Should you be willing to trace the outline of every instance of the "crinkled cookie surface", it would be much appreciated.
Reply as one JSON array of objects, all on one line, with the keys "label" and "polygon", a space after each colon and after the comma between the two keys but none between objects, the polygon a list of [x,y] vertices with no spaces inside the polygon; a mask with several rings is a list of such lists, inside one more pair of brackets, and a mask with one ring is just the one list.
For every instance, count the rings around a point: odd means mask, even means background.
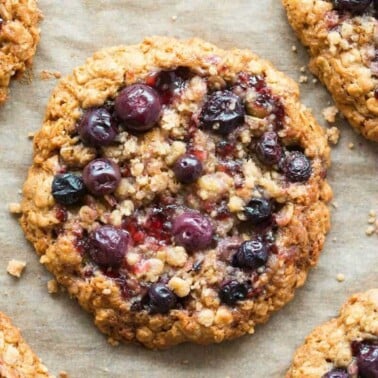
[{"label": "crinkled cookie surface", "polygon": [[366,292],[353,295],[343,306],[338,317],[318,327],[307,337],[305,342],[295,353],[292,365],[286,376],[288,378],[304,377],[308,378],[333,377],[345,378],[362,377],[376,377],[378,373],[378,289],[373,289]]},{"label": "crinkled cookie surface", "polygon": [[[290,23],[304,45],[308,47],[311,55],[310,66],[311,71],[321,79],[331,93],[337,106],[354,128],[366,138],[378,142],[378,92],[377,27],[376,11],[372,1],[363,1],[299,0],[283,0]],[[347,4],[354,3],[354,6]]]},{"label": "crinkled cookie surface", "polygon": [[329,148],[323,131],[311,114],[300,102],[297,84],[247,50],[225,51],[198,39],[183,41],[170,38],[154,37],[145,39],[140,45],[114,47],[101,50],[58,84],[48,104],[43,127],[34,138],[34,158],[23,192],[21,225],[40,256],[40,260],[79,303],[94,316],[95,324],[114,341],[136,341],[150,348],[162,348],[184,342],[213,343],[254,332],[255,325],[266,321],[270,314],[292,299],[296,288],[304,284],[309,269],[317,263],[330,224],[328,206],[332,193],[325,179],[329,161]]},{"label": "crinkled cookie surface", "polygon": [[46,368],[23,339],[18,329],[13,326],[9,318],[0,312],[0,376],[6,378],[35,378],[52,377]]},{"label": "crinkled cookie surface", "polygon": [[0,104],[6,100],[8,93],[8,89],[11,78],[22,74],[32,63],[33,59],[39,39],[40,30],[39,32],[38,24],[42,16],[38,8],[36,0],[1,0],[0,3]]}]

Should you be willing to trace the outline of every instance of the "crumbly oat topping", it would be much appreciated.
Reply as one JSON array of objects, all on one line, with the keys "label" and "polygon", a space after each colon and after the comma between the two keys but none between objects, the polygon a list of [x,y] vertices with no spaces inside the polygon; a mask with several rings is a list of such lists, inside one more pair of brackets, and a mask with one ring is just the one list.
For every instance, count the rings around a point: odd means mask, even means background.
[{"label": "crumbly oat topping", "polygon": [[339,111],[338,110],[335,106],[330,106],[323,109],[322,113],[326,121],[330,123],[334,123],[336,121],[336,117]]},{"label": "crumbly oat topping", "polygon": [[[328,203],[333,193],[324,179],[329,161],[329,150],[324,133],[306,108],[299,104],[297,88],[294,83],[248,51],[226,52],[199,40],[182,41],[152,37],[140,45],[103,50],[59,84],[49,105],[44,126],[34,138],[34,163],[24,188],[21,223],[28,237],[42,256],[41,261],[82,305],[95,314],[95,324],[114,341],[138,341],[148,347],[164,347],[186,341],[205,343],[217,341],[253,332],[254,325],[266,320],[270,313],[292,298],[294,288],[303,284],[309,268],[316,264],[329,224]],[[92,125],[102,127],[103,134],[93,134]],[[144,99],[135,103],[129,99],[140,97]]]},{"label": "crumbly oat topping", "polygon": [[31,65],[36,50],[36,46],[39,40],[39,32],[38,24],[42,16],[37,7],[37,2],[34,0],[3,0],[0,5],[0,104],[6,100],[9,84],[12,77],[19,76],[25,72],[26,68]]},{"label": "crumbly oat topping", "polygon": [[324,0],[305,1],[301,0],[283,0],[291,24],[303,44],[309,48],[312,57],[309,65],[310,69],[327,87],[331,93],[340,112],[344,114],[353,127],[365,137],[374,141],[378,141],[378,72],[376,34],[376,10],[374,10],[372,1],[354,1],[354,6],[359,7],[363,3],[369,5],[362,10],[355,11],[343,2]]}]

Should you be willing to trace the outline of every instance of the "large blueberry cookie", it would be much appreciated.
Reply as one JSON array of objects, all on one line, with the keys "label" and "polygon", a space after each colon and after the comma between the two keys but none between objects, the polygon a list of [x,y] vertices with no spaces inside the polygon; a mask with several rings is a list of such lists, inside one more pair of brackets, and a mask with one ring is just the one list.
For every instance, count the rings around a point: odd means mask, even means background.
[{"label": "large blueberry cookie", "polygon": [[378,289],[373,289],[366,292],[353,295],[343,306],[338,317],[316,328],[307,338],[304,344],[296,351],[291,368],[285,378],[378,378]]},{"label": "large blueberry cookie", "polygon": [[282,0],[287,12],[290,23],[304,45],[308,47],[311,55],[310,66],[311,71],[321,79],[331,93],[337,106],[356,130],[368,139],[378,142],[378,61],[377,40],[378,26],[376,17],[378,8],[378,2],[371,0]]},{"label": "large blueberry cookie", "polygon": [[108,48],[97,53],[58,85],[48,104],[44,124],[34,139],[34,161],[24,186],[21,225],[46,266],[87,311],[93,312],[96,325],[114,340],[138,341],[148,347],[161,348],[187,341],[202,343],[218,342],[252,332],[256,324],[266,321],[270,314],[292,299],[295,289],[304,283],[309,267],[316,265],[329,225],[328,203],[332,193],[325,179],[329,162],[329,148],[323,131],[306,108],[300,104],[298,90],[295,83],[247,50],[224,51],[198,39],[185,41],[156,37],[134,46]]},{"label": "large blueberry cookie", "polygon": [[39,38],[39,31],[38,24],[41,18],[41,14],[37,7],[37,0],[0,0],[0,104],[6,100],[8,92],[8,88],[11,78],[20,75],[31,65]]},{"label": "large blueberry cookie", "polygon": [[41,361],[34,353],[29,346],[23,339],[18,329],[12,324],[10,319],[2,313],[0,313],[0,377],[7,378],[35,378],[52,377],[48,372],[47,368],[43,365]]}]

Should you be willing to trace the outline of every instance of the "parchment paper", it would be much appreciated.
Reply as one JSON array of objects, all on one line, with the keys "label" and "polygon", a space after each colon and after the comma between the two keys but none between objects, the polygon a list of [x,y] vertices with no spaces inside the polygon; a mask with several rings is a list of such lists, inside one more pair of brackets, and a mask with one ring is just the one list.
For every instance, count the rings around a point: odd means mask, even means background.
[{"label": "parchment paper", "polygon": [[[42,24],[42,38],[34,64],[34,79],[32,83],[14,82],[11,89],[11,98],[0,110],[0,178],[1,182],[0,245],[0,309],[12,317],[15,324],[22,329],[24,337],[54,374],[64,369],[73,377],[268,377],[283,377],[295,349],[313,327],[336,315],[339,308],[349,294],[378,285],[378,238],[365,236],[367,214],[370,209],[378,210],[378,146],[356,135],[345,122],[338,122],[342,135],[339,145],[333,149],[333,165],[328,177],[334,189],[337,208],[333,208],[333,226],[318,267],[311,274],[305,287],[297,292],[296,299],[271,318],[268,324],[258,327],[255,336],[247,336],[232,342],[209,346],[182,345],[164,352],[152,352],[134,345],[111,347],[93,325],[91,317],[63,293],[53,297],[47,293],[46,284],[51,277],[40,264],[32,248],[25,240],[15,218],[8,214],[7,203],[19,201],[19,192],[31,160],[32,146],[26,135],[40,128],[46,103],[56,80],[43,81],[39,78],[41,70],[59,70],[64,76],[100,48],[111,45],[137,43],[145,36],[156,34],[180,37],[199,36],[224,48],[246,47],[269,59],[280,69],[295,79],[301,75],[300,67],[306,65],[308,58],[289,27],[279,0],[167,0],[163,1],[147,0],[74,0],[64,1],[40,0],[40,6],[46,18]],[[303,102],[312,108],[319,121],[325,125],[321,112],[331,99],[321,84],[313,84],[309,75],[310,83],[301,85]],[[21,279],[17,280],[6,274],[7,262],[12,258],[27,260],[27,268]],[[334,277],[340,272],[346,276],[345,282],[339,284]],[[298,45],[298,54],[292,52],[292,45]],[[355,150],[348,149],[348,143],[354,143]]]}]

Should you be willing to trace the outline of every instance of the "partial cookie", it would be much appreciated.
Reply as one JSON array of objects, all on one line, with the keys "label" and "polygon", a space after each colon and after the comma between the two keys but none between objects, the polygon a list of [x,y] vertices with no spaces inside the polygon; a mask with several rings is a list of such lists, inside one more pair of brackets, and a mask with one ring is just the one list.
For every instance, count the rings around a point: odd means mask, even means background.
[{"label": "partial cookie", "polygon": [[187,341],[202,343],[217,342],[254,332],[255,325],[266,321],[271,313],[293,298],[295,289],[304,283],[309,268],[316,264],[329,226],[328,204],[332,193],[325,179],[329,160],[329,148],[323,131],[306,108],[300,104],[297,84],[247,50],[225,51],[198,39],[184,41],[158,37],[147,39],[140,45],[114,47],[100,51],[60,82],[48,104],[44,125],[34,138],[34,159],[23,192],[21,225],[46,266],[87,311],[94,313],[96,325],[113,340],[137,341],[150,348],[161,348]]},{"label": "partial cookie", "polygon": [[11,78],[20,76],[32,63],[39,37],[40,32],[38,25],[42,15],[37,7],[37,1],[33,0],[1,0],[0,3],[0,104],[6,100],[8,92],[8,88]]},{"label": "partial cookie", "polygon": [[312,57],[310,61],[310,69],[325,84],[332,95],[337,106],[356,130],[368,139],[378,142],[378,56],[376,48],[377,38],[377,21],[375,15],[378,2],[369,0],[282,0],[287,12],[290,23],[304,45],[308,47]]},{"label": "partial cookie", "polygon": [[29,346],[23,339],[18,329],[13,326],[9,318],[0,312],[0,376],[6,378],[33,378],[52,377],[48,372],[47,368],[43,365],[41,361],[34,353]]},{"label": "partial cookie", "polygon": [[344,304],[338,317],[316,328],[307,338],[304,344],[296,351],[291,368],[285,378],[374,378],[378,377],[378,289],[373,289],[364,293],[354,295]]}]

